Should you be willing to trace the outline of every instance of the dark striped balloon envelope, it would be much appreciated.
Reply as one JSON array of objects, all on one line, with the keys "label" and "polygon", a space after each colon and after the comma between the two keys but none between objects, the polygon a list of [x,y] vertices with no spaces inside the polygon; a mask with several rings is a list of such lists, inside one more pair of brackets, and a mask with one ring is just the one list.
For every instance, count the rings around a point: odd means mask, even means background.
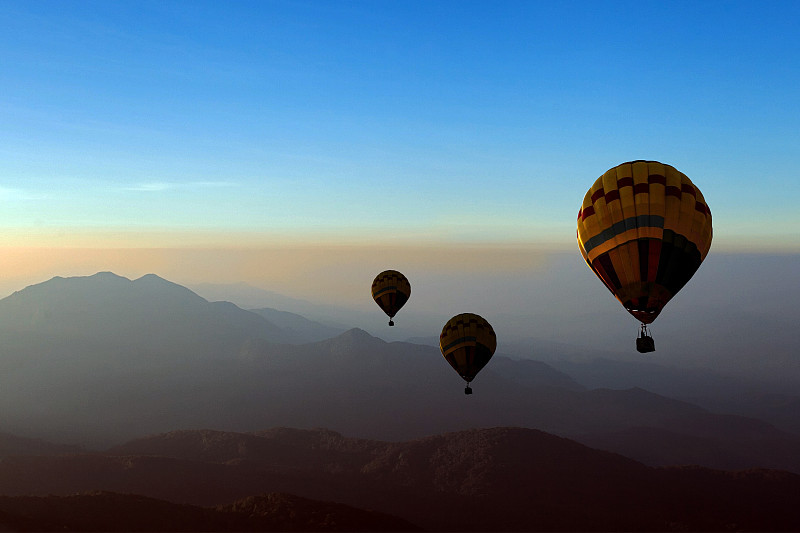
[{"label": "dark striped balloon envelope", "polygon": [[373,298],[378,305],[389,317],[389,326],[394,326],[393,318],[409,299],[411,292],[411,287],[407,278],[399,272],[394,270],[387,270],[377,275],[372,284],[371,293]]},{"label": "dark striped balloon envelope", "polygon": [[577,220],[577,238],[580,250],[586,262],[629,313],[641,322],[642,326],[637,345],[638,351],[654,351],[654,345],[645,325],[652,323],[672,297],[681,290],[697,270],[709,251],[712,238],[712,215],[700,191],[688,177],[671,166],[654,161],[632,161],[614,167],[598,178],[586,194]]},{"label": "dark striped balloon envelope", "polygon": [[471,394],[472,390],[469,385],[480,370],[488,363],[495,351],[497,342],[495,333],[492,327],[485,319],[478,315],[470,313],[465,313],[454,316],[446,323],[440,336],[440,349],[444,357],[449,363],[467,383],[464,394]]}]

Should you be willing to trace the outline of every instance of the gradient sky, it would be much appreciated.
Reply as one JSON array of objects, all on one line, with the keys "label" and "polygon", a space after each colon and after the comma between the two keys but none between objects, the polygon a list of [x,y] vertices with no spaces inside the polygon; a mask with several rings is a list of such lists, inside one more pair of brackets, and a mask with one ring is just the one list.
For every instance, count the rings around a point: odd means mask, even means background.
[{"label": "gradient sky", "polygon": [[575,216],[586,189],[608,168],[633,158],[667,161],[694,180],[713,209],[716,246],[800,248],[800,176],[796,170],[800,146],[800,41],[797,37],[800,2],[575,2],[365,1],[112,2],[102,1],[0,1],[0,224],[6,245],[69,245],[111,232],[113,241],[140,231],[181,244],[189,233],[196,241],[227,242],[238,237],[376,242],[386,238],[455,242],[548,242],[574,246]]},{"label": "gradient sky", "polygon": [[[800,97],[800,2],[292,1],[0,1],[0,292],[5,294],[56,275],[87,275],[106,269],[133,278],[151,271],[180,283],[242,281],[304,297],[372,305],[361,290],[380,269],[397,268],[411,277],[439,279],[441,272],[525,279],[539,272],[543,250],[568,251],[581,263],[575,240],[576,215],[586,189],[608,168],[632,159],[658,159],[686,173],[702,191],[714,214],[713,252],[800,252]],[[589,282],[604,290],[589,270],[579,266]]]}]

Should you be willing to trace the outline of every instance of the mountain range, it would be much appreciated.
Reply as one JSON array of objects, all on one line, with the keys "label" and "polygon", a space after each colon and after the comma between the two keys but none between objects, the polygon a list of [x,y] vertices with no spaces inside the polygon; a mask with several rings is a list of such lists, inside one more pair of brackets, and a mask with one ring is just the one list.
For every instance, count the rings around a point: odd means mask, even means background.
[{"label": "mountain range", "polygon": [[225,302],[210,302],[187,289],[151,274],[132,281],[108,272],[80,278],[58,278],[21,290],[0,301],[0,402],[0,429],[13,434],[100,449],[141,435],[181,429],[215,428],[227,431],[255,431],[267,427],[330,427],[356,438],[404,440],[479,427],[513,426],[535,428],[626,455],[650,465],[696,464],[724,469],[764,467],[800,472],[800,437],[755,418],[720,413],[635,386],[623,389],[591,388],[545,362],[496,356],[473,383],[474,396],[464,397],[462,381],[445,362],[436,347],[408,342],[387,342],[354,328],[332,338],[296,345],[298,332],[314,330],[314,322],[272,310],[265,315],[282,321],[282,328],[261,315]]},{"label": "mountain range", "polygon": [[0,462],[0,520],[8,526],[26,526],[31,530],[88,528],[154,530],[252,530],[254,523],[289,530],[335,530],[336,524],[346,529],[460,531],[730,531],[786,531],[800,528],[800,475],[761,469],[731,472],[695,467],[650,467],[616,454],[592,449],[570,440],[532,429],[516,428],[476,429],[399,442],[347,438],[333,431],[278,428],[250,434],[206,430],[178,431],[137,439],[102,452],[48,456],[13,456]]},{"label": "mountain range", "polygon": [[[520,357],[526,346],[508,346],[516,358],[498,354],[473,383],[474,395],[464,396],[463,384],[428,338],[387,342],[358,328],[346,329],[273,308],[246,310],[227,302],[210,302],[186,288],[151,274],[132,281],[108,272],[80,278],[57,278],[21,290],[0,301],[0,495],[0,527],[19,530],[313,530],[797,530],[800,526],[800,439],[792,430],[790,408],[777,409],[779,425],[713,407],[713,394],[691,402],[701,383],[731,397],[741,383],[703,369],[688,373],[636,361],[557,357],[566,347],[540,343],[541,360]],[[776,405],[791,406],[791,394],[771,398]]]}]

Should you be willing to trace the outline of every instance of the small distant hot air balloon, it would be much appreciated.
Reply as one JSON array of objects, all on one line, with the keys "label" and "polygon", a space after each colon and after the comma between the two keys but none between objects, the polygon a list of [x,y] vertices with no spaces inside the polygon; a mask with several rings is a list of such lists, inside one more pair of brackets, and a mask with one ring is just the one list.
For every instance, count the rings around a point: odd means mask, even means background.
[{"label": "small distant hot air balloon", "polygon": [[411,287],[407,278],[399,272],[394,270],[387,270],[377,275],[372,284],[371,292],[373,298],[378,305],[389,317],[389,326],[394,326],[393,318],[409,299],[411,292]]},{"label": "small distant hot air balloon", "polygon": [[697,270],[709,251],[713,234],[711,213],[699,189],[682,173],[671,166],[654,161],[640,161],[626,162],[610,169],[598,178],[586,194],[578,215],[577,238],[581,253],[589,266],[631,315],[642,323],[636,349],[642,353],[656,350],[647,330],[647,325],[653,322],[670,299],[681,290]]},{"label": "small distant hot air balloon", "polygon": [[465,313],[454,316],[446,323],[440,336],[440,349],[445,359],[467,383],[464,394],[472,394],[472,390],[469,385],[481,369],[488,363],[495,351],[497,342],[495,333],[492,327],[485,319],[478,315],[470,313]]}]

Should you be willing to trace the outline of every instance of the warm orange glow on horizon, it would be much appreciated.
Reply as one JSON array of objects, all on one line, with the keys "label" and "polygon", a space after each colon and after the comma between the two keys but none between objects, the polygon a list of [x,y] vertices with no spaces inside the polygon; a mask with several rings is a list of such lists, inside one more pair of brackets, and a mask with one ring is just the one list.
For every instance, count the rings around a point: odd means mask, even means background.
[{"label": "warm orange glow on horizon", "polygon": [[317,301],[362,301],[364,280],[371,281],[376,272],[390,268],[402,270],[412,277],[423,273],[441,275],[451,271],[463,274],[491,273],[495,275],[536,269],[546,262],[548,255],[554,250],[528,245],[449,244],[401,245],[310,243],[297,242],[264,244],[260,246],[224,245],[201,247],[181,246],[163,247],[47,247],[15,246],[3,248],[2,274],[0,278],[0,291],[5,295],[56,276],[88,276],[100,271],[110,271],[133,280],[150,272],[180,284],[245,282],[255,286]]}]

